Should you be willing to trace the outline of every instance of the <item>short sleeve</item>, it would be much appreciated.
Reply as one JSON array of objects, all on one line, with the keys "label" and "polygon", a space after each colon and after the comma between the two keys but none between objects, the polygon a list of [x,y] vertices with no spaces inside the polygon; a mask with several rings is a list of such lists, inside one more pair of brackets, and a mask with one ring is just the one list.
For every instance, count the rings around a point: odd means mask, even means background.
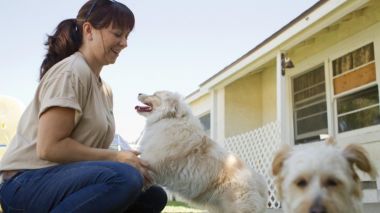
[{"label": "short sleeve", "polygon": [[85,103],[86,92],[79,78],[70,71],[66,71],[53,76],[49,79],[45,79],[41,86],[39,93],[40,104],[39,117],[43,113],[48,109],[52,107],[60,107],[71,108],[76,111],[75,121],[77,121],[82,113],[83,108]]}]

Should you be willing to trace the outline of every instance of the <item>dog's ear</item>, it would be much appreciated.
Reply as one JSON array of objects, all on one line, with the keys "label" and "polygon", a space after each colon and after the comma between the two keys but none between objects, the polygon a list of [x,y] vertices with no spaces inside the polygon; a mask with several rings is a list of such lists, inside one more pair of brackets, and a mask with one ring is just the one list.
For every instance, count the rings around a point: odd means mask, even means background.
[{"label": "dog's ear", "polygon": [[169,113],[172,117],[176,117],[179,118],[184,117],[188,114],[189,108],[183,101],[180,95],[179,94],[175,94],[176,97],[170,100],[169,106],[170,104],[170,109]]},{"label": "dog's ear", "polygon": [[284,161],[288,158],[291,149],[290,146],[287,144],[285,144],[280,147],[280,148],[275,154],[272,163],[272,174],[275,176],[277,176],[280,172],[282,169]]},{"label": "dog's ear", "polygon": [[285,178],[281,175],[280,175],[282,168],[283,170],[284,161],[288,158],[290,154],[291,148],[288,144],[283,144],[277,152],[275,153],[274,158],[272,162],[272,173],[274,177],[275,175],[274,183],[276,187],[278,196],[281,200],[283,197],[282,188],[281,186],[284,179]]},{"label": "dog's ear", "polygon": [[177,117],[178,104],[179,104],[178,100],[175,98],[171,99],[168,102],[168,113],[167,113],[169,117],[173,118]]},{"label": "dog's ear", "polygon": [[337,144],[334,138],[335,137],[329,136],[326,138],[325,139],[324,143],[327,145],[331,145],[335,146]]},{"label": "dog's ear", "polygon": [[353,165],[354,165],[360,170],[369,174],[371,178],[375,178],[379,175],[378,174],[376,169],[368,157],[367,158],[368,154],[366,151],[362,146],[355,144],[351,144],[347,146],[346,146],[343,151],[343,156],[346,158],[354,172],[354,178],[357,182],[360,179],[354,170]]}]

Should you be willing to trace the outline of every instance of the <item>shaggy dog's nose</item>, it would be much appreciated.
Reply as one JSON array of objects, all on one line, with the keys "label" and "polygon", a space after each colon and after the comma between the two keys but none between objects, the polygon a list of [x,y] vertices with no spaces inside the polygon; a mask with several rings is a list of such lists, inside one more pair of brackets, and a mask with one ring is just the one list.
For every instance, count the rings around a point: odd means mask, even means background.
[{"label": "shaggy dog's nose", "polygon": [[318,197],[314,202],[311,207],[309,211],[309,213],[327,213],[327,210],[320,197]]},{"label": "shaggy dog's nose", "polygon": [[327,213],[326,207],[322,205],[313,205],[310,210],[309,213]]}]

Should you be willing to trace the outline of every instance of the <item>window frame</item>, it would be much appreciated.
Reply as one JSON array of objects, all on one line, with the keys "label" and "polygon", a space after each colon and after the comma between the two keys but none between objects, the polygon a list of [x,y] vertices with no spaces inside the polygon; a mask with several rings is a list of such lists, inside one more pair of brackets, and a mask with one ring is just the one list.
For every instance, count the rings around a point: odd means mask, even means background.
[{"label": "window frame", "polygon": [[[338,128],[337,98],[360,91],[373,86],[377,84],[379,98],[380,100],[380,38],[376,38],[369,33],[362,32],[357,36],[351,37],[312,56],[296,64],[294,69],[288,70],[286,75],[287,87],[288,105],[290,106],[287,111],[288,123],[291,127],[288,133],[288,138],[291,143],[295,144],[294,116],[293,95],[293,79],[314,69],[324,63],[325,77],[326,100],[327,110],[327,118],[328,134],[336,138],[336,139],[340,144],[357,143],[365,143],[379,141],[380,135],[380,125],[371,126],[339,133]],[[374,48],[374,57],[376,80],[372,82],[354,89],[350,91],[335,95],[334,93],[333,76],[333,61],[342,56],[368,44],[373,42]],[[314,142],[319,142],[321,140],[317,140]],[[313,142],[309,142],[308,144],[312,144]]]},{"label": "window frame", "polygon": [[[377,86],[379,99],[380,99],[380,77],[379,73],[380,59],[380,52],[379,43],[377,39],[364,39],[366,40],[357,41],[353,43],[347,47],[341,49],[328,57],[329,63],[329,85],[331,85],[331,99],[333,106],[333,127],[334,131],[333,134],[336,138],[336,139],[345,143],[364,143],[374,141],[378,141],[380,137],[380,124],[361,128],[339,133],[338,126],[338,121],[337,102],[338,98],[357,93],[357,92],[362,91],[371,87]],[[376,80],[375,81],[341,93],[334,96],[333,81],[334,78],[333,73],[333,61],[338,58],[346,54],[356,50],[370,43],[373,43],[374,47],[374,60],[375,66]]]},{"label": "window frame", "polygon": [[[294,79],[299,77],[303,75],[313,71],[319,68],[319,67],[323,67],[324,72],[325,76],[324,85],[325,83],[325,91],[326,107],[327,121],[328,119],[328,110],[327,103],[328,105],[327,97],[327,93],[326,86],[328,82],[327,83],[326,74],[326,67],[324,63],[320,63],[318,64],[313,66],[304,71],[291,76],[290,80],[291,88],[290,92],[291,100],[291,107],[290,107],[292,119],[293,130],[292,135],[293,139],[293,143],[298,145],[301,144],[307,144],[315,142],[313,141],[312,141],[304,143],[296,143],[296,135],[297,129],[295,118],[296,117],[294,113],[296,110],[294,105],[295,101],[294,98],[295,94],[293,93],[294,91]],[[302,135],[306,135],[318,132],[319,131],[315,131],[311,133],[306,133],[300,134],[297,136]],[[328,121],[327,123],[327,132],[329,131],[328,128],[329,128]],[[320,140],[315,140],[318,141]]]}]

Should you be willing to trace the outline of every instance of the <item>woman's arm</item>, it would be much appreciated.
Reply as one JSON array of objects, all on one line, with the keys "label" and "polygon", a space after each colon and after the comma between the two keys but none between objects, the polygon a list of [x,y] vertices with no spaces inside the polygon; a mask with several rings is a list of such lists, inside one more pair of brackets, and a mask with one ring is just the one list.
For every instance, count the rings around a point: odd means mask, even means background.
[{"label": "woman's arm", "polygon": [[37,154],[41,159],[59,163],[66,163],[79,161],[102,160],[107,160],[121,162],[130,164],[139,170],[147,181],[150,178],[147,174],[148,165],[140,160],[138,157],[139,152],[133,151],[129,151],[119,152],[111,150],[89,147],[82,144],[70,137],[74,127],[75,109],[57,107],[50,108],[40,116],[38,127],[37,146]]},{"label": "woman's arm", "polygon": [[76,141],[70,137],[72,130],[73,132],[74,124],[75,111],[74,109],[58,107],[53,107],[44,112],[40,117],[38,126],[37,147],[37,154],[41,159],[59,163],[64,163],[89,160],[109,160],[116,161],[116,152],[111,150],[92,148],[84,145]]}]

